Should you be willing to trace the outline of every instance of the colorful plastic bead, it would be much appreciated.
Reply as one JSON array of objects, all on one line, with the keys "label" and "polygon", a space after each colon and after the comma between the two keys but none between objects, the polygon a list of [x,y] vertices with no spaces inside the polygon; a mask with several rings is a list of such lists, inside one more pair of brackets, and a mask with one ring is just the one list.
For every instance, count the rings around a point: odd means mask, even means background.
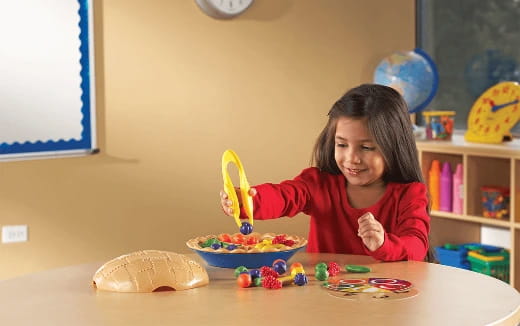
[{"label": "colorful plastic bead", "polygon": [[315,278],[320,281],[324,281],[327,280],[329,276],[329,272],[325,269],[318,269],[320,270],[316,270],[315,274]]},{"label": "colorful plastic bead", "polygon": [[292,263],[290,266],[290,271],[293,272],[291,271],[295,268],[302,268],[303,270],[303,265],[299,262],[294,262],[296,263]]},{"label": "colorful plastic bead", "polygon": [[329,262],[328,267],[328,271],[330,276],[335,276],[339,274],[341,270],[341,268],[339,264],[335,262]]},{"label": "colorful plastic bead", "polygon": [[248,269],[244,266],[239,266],[235,269],[234,273],[235,277],[238,277],[241,273],[246,272],[248,272]]},{"label": "colorful plastic bead", "polygon": [[271,289],[279,289],[283,287],[282,281],[278,280],[275,276],[269,275],[262,279],[262,285],[264,288]]},{"label": "colorful plastic bead", "polygon": [[322,270],[327,270],[328,267],[326,263],[322,262],[315,265],[315,271]]},{"label": "colorful plastic bead", "polygon": [[240,232],[244,235],[246,235],[252,233],[253,229],[252,225],[248,222],[242,222],[242,224],[240,228]]},{"label": "colorful plastic bead", "polygon": [[210,247],[215,243],[221,244],[220,243],[220,239],[219,241],[217,238],[211,238],[209,239],[208,239],[200,245],[202,248]]},{"label": "colorful plastic bead", "polygon": [[271,268],[267,266],[264,266],[260,268],[261,276],[265,278],[267,276],[272,276],[276,278],[277,276],[278,278],[278,273]]},{"label": "colorful plastic bead", "polygon": [[250,275],[248,274],[250,273],[242,273],[238,275],[237,279],[237,283],[239,286],[240,287],[245,288],[249,287],[252,283],[252,280]]},{"label": "colorful plastic bead", "polygon": [[291,269],[291,273],[290,273],[293,277],[297,274],[305,274],[305,272],[303,268],[304,267],[296,267]]},{"label": "colorful plastic bead", "polygon": [[253,279],[255,279],[261,277],[261,273],[259,269],[253,269],[249,271],[250,274]]},{"label": "colorful plastic bead", "polygon": [[371,269],[367,267],[363,266],[355,265],[346,265],[345,268],[347,272],[356,273],[367,273],[371,271]]},{"label": "colorful plastic bead", "polygon": [[221,247],[221,246],[220,242],[216,243],[211,244],[211,248],[215,250],[220,249]]},{"label": "colorful plastic bead", "polygon": [[231,250],[235,250],[237,247],[237,245],[233,244],[229,244],[226,248],[231,251]]},{"label": "colorful plastic bead", "polygon": [[287,268],[287,266],[285,260],[281,259],[278,259],[274,261],[272,265],[273,270],[274,270],[280,275],[284,274],[286,272]]},{"label": "colorful plastic bead", "polygon": [[299,286],[302,286],[308,283],[308,280],[306,275],[301,273],[297,273],[294,277],[294,283]]}]

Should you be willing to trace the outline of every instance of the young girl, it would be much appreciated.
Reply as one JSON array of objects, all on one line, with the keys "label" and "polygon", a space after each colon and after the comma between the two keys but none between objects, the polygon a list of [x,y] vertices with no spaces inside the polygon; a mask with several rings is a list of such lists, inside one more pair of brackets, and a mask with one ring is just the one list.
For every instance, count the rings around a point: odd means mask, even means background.
[{"label": "young girl", "polygon": [[[379,260],[387,261],[410,260],[423,260],[428,252],[428,238],[430,223],[428,212],[428,196],[419,165],[418,156],[407,106],[400,94],[390,87],[372,84],[365,84],[350,90],[335,103],[328,114],[328,122],[318,138],[313,151],[313,167],[305,169],[294,179],[275,184],[268,183],[255,186],[249,192],[253,197],[255,219],[262,220],[295,215],[302,212],[311,216],[307,251],[369,255]],[[225,193],[221,192],[221,206],[227,215],[232,215],[231,202]],[[241,217],[246,217],[242,210]]]}]

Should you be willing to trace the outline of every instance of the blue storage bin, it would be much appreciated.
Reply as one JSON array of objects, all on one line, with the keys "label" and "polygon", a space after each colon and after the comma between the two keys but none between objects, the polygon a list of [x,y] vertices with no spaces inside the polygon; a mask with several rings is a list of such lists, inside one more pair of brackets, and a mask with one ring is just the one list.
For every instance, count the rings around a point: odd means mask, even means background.
[{"label": "blue storage bin", "polygon": [[470,264],[467,258],[468,250],[478,250],[482,249],[488,252],[500,251],[504,248],[494,246],[486,245],[478,243],[466,243],[464,244],[452,245],[448,244],[441,246],[435,247],[435,250],[437,258],[441,264],[454,267],[470,270],[471,268]]}]

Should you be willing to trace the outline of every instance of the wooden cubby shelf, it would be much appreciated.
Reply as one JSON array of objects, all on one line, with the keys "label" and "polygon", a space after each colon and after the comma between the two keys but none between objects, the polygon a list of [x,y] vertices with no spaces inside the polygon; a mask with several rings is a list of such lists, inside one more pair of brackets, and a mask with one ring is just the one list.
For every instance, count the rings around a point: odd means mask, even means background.
[{"label": "wooden cubby shelf", "polygon": [[481,216],[464,215],[454,214],[449,212],[439,211],[431,211],[431,215],[440,218],[445,218],[449,219],[462,220],[470,222],[479,223],[483,225],[502,227],[507,228],[511,225],[510,221],[495,219],[486,218]]},{"label": "wooden cubby shelf", "polygon": [[[510,234],[510,284],[520,291],[520,205],[517,204],[520,191],[520,139],[496,145],[471,143],[465,141],[463,135],[455,134],[450,141],[417,141],[420,162],[423,175],[427,183],[432,161],[449,162],[453,171],[458,163],[463,163],[463,181],[464,201],[462,215],[443,211],[431,211],[431,247],[442,245],[446,243],[458,243],[481,242],[481,229],[483,225],[501,229]],[[509,187],[510,191],[510,213],[508,219],[493,219],[482,216],[481,187],[485,185],[491,185]]]}]

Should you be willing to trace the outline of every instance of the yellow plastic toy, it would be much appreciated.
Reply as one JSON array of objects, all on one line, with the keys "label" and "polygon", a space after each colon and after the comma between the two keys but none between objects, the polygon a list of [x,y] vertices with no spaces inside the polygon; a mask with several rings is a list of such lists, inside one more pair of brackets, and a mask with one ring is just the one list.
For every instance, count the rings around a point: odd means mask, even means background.
[{"label": "yellow plastic toy", "polygon": [[247,216],[248,216],[250,225],[253,226],[253,199],[249,194],[250,186],[248,182],[241,162],[237,154],[229,149],[223,153],[222,160],[222,171],[224,186],[224,190],[232,202],[233,216],[238,227],[240,228],[242,224],[239,217],[240,215],[240,210],[237,193],[227,170],[228,163],[233,163],[237,166],[239,175],[240,190],[243,204]]},{"label": "yellow plastic toy", "polygon": [[470,142],[499,144],[506,140],[511,140],[512,136],[510,130],[520,119],[520,85],[516,82],[501,82],[487,89],[474,103],[468,116],[468,127],[465,136],[465,140]]}]

